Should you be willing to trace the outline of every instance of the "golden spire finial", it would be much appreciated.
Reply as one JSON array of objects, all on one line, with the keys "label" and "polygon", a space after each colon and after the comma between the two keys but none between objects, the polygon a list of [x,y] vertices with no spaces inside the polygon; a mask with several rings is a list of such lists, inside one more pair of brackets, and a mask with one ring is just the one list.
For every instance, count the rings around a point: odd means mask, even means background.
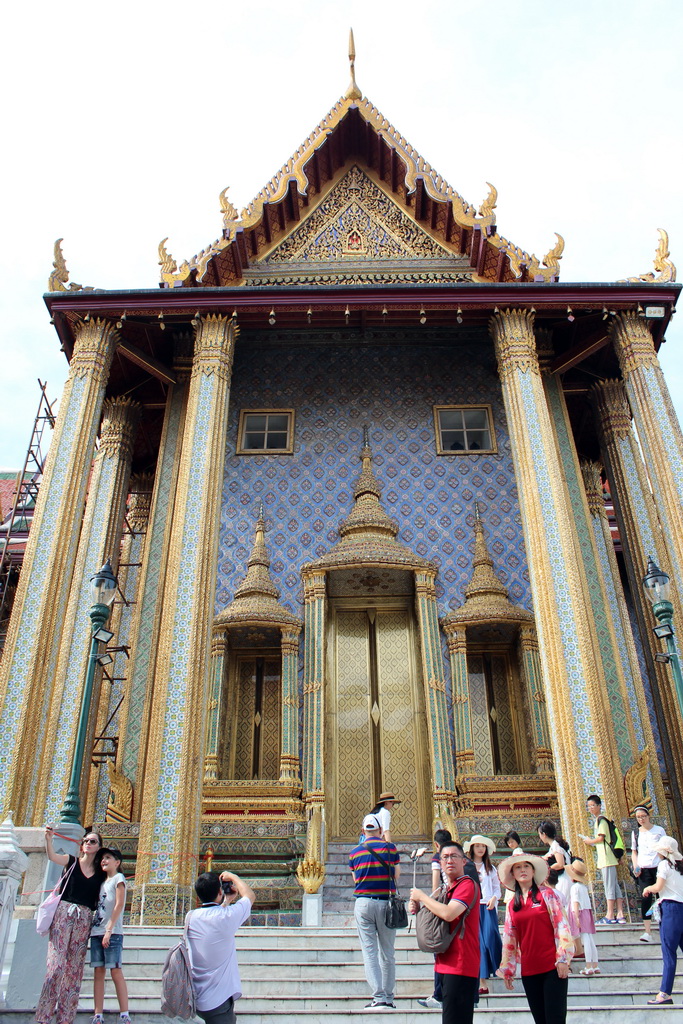
[{"label": "golden spire finial", "polygon": [[355,59],[356,55],[353,31],[351,27],[349,37],[349,55],[351,78],[349,86],[344,96],[345,99],[350,99],[357,100],[362,98],[362,94],[356,83],[355,76]]}]

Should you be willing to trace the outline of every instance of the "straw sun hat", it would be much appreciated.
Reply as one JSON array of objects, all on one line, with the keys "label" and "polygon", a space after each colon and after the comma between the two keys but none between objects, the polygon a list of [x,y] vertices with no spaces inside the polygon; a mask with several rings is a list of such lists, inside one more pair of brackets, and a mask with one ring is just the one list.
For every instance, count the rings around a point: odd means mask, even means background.
[{"label": "straw sun hat", "polygon": [[498,868],[499,877],[503,885],[507,888],[513,890],[515,889],[515,880],[512,872],[515,864],[526,863],[530,864],[534,870],[534,880],[539,886],[545,882],[548,876],[549,867],[546,861],[539,856],[530,854],[518,855],[513,854],[501,862]]},{"label": "straw sun hat", "polygon": [[486,846],[490,857],[496,850],[496,846],[493,840],[485,836],[479,834],[475,834],[467,841],[463,845],[463,849],[466,855],[470,856],[471,847],[475,844],[481,844]]},{"label": "straw sun hat", "polygon": [[682,861],[683,857],[679,851],[677,842],[673,837],[667,836],[662,836],[654,849],[657,854],[671,862]]}]

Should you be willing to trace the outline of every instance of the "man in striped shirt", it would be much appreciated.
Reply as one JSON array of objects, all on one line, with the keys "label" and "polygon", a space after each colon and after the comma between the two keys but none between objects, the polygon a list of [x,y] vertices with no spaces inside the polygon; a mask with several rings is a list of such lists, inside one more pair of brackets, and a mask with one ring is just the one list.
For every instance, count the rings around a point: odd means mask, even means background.
[{"label": "man in striped shirt", "polygon": [[[349,863],[355,882],[354,894],[355,900],[354,914],[362,949],[366,978],[373,994],[365,1009],[394,1008],[395,966],[394,946],[396,931],[387,927],[385,921],[387,902],[392,889],[397,883],[400,875],[399,854],[394,844],[383,840],[379,821],[375,815],[369,814],[364,818],[362,826],[365,840],[350,852]],[[391,876],[392,869],[394,885]]]}]

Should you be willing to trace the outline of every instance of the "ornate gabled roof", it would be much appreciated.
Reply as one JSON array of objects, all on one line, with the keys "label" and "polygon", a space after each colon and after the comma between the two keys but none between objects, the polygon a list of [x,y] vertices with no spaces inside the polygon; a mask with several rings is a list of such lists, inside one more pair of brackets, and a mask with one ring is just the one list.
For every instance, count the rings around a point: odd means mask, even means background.
[{"label": "ornate gabled roof", "polygon": [[300,625],[300,620],[278,602],[279,592],[272,580],[269,570],[270,560],[265,542],[265,524],[262,505],[255,528],[255,537],[244,580],[237,588],[233,601],[217,615],[214,621],[214,629],[247,624],[268,625]]},{"label": "ornate gabled roof", "polygon": [[497,575],[486,542],[478,506],[475,502],[475,547],[472,579],[465,589],[465,602],[461,607],[443,617],[442,624],[479,625],[486,622],[506,621],[518,623],[533,622],[533,615],[520,606],[514,605],[509,599],[507,589]]},{"label": "ornate gabled roof", "polygon": [[372,466],[372,453],[369,443],[367,429],[364,430],[364,444],[359,457],[363,466],[354,486],[355,506],[339,528],[340,540],[324,557],[302,566],[303,571],[322,568],[332,569],[373,565],[402,570],[422,570],[435,571],[433,564],[417,556],[409,549],[397,541],[398,525],[386,512],[380,502],[382,487],[375,476]]},{"label": "ornate gabled roof", "polygon": [[497,231],[495,211],[497,192],[493,185],[477,211],[426,161],[361,92],[355,81],[355,51],[352,43],[350,53],[352,79],[349,88],[285,164],[239,215],[223,190],[220,199],[223,222],[222,236],[179,268],[165,248],[166,238],[159,246],[162,285],[169,287],[232,286],[240,284],[249,268],[263,259],[273,246],[284,239],[332,187],[351,163],[357,162],[418,223],[455,257],[466,257],[471,267],[470,279],[479,282],[556,281],[564,243],[561,235],[542,261],[502,237]]}]

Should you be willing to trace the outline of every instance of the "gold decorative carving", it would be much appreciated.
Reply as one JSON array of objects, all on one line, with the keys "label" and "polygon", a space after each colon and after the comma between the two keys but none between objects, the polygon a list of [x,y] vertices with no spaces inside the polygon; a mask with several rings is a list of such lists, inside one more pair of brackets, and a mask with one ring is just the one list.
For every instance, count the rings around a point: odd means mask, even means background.
[{"label": "gold decorative carving", "polygon": [[664,229],[658,228],[659,241],[654,260],[654,272],[649,272],[639,276],[628,278],[628,282],[638,282],[671,283],[676,281],[676,267],[670,259],[668,232]]},{"label": "gold decorative carving", "polygon": [[625,439],[632,433],[631,412],[622,380],[612,379],[603,381],[595,385],[593,389],[600,425],[608,441]]},{"label": "gold decorative carving", "polygon": [[345,99],[350,100],[355,100],[362,99],[362,93],[357,85],[355,77],[355,59],[356,55],[354,37],[352,28],[350,29],[349,38],[349,56],[351,80],[349,85],[345,94]]},{"label": "gold decorative carving", "polygon": [[557,241],[554,247],[544,256],[541,264],[535,255],[533,255],[529,267],[529,277],[534,281],[554,282],[558,280],[559,276],[559,261],[563,254],[565,243],[563,237],[556,232]]},{"label": "gold decorative carving", "polygon": [[[406,214],[390,196],[370,179],[358,166],[354,164],[320,204],[263,262],[268,265],[297,262],[346,262],[359,259],[379,261],[392,260],[452,260],[459,259]],[[356,236],[358,241],[353,249],[348,245],[350,236]],[[470,269],[465,261],[462,269]]]},{"label": "gold decorative carving", "polygon": [[322,813],[320,805],[314,805],[308,825],[305,855],[298,865],[296,871],[296,877],[305,892],[311,894],[317,893],[325,879],[325,867],[322,861]]},{"label": "gold decorative carving", "polygon": [[128,822],[132,821],[133,787],[127,776],[115,770],[111,761],[107,764],[110,786],[110,792],[105,821],[110,822]]},{"label": "gold decorative carving", "polygon": [[606,513],[602,487],[601,467],[598,463],[586,460],[582,460],[580,464],[590,514],[594,517],[606,517]]},{"label": "gold decorative carving", "polygon": [[629,814],[633,814],[634,808],[639,805],[652,806],[650,797],[647,788],[647,775],[650,764],[650,747],[646,744],[635,763],[625,772],[624,783]]},{"label": "gold decorative carving", "polygon": [[101,427],[98,454],[109,459],[120,458],[130,458],[132,454],[135,435],[141,412],[141,407],[139,403],[128,397],[116,397],[105,401],[103,409],[103,417]]},{"label": "gold decorative carving", "polygon": [[85,287],[75,282],[69,283],[69,274],[66,265],[61,246],[63,239],[61,238],[54,242],[54,255],[53,270],[49,277],[48,284],[48,292],[67,291],[94,291],[93,287]]},{"label": "gold decorative carving", "polygon": [[233,229],[234,222],[238,221],[239,215],[236,209],[229,199],[227,195],[229,187],[225,187],[219,197],[221,211],[223,218],[224,230],[229,231]]},{"label": "gold decorative carving", "polygon": [[626,377],[639,367],[657,367],[659,363],[649,326],[646,320],[633,311],[623,311],[614,316],[608,326],[608,333],[613,343],[620,365],[622,374]]},{"label": "gold decorative carving", "polygon": [[490,182],[486,182],[489,188],[489,193],[488,195],[480,207],[478,214],[480,218],[487,218],[493,215],[496,206],[498,193],[496,188]]},{"label": "gold decorative carving", "polygon": [[165,244],[168,240],[168,236],[160,242],[158,247],[159,263],[161,270],[160,281],[170,287],[174,287],[177,283],[181,283],[189,277],[191,269],[187,261],[182,262],[179,271],[177,263],[166,249]]},{"label": "gold decorative carving", "polygon": [[230,380],[236,340],[239,335],[239,328],[235,317],[229,318],[219,314],[210,314],[199,319],[195,331],[195,349],[191,376],[218,374],[225,382]]},{"label": "gold decorative carving", "polygon": [[504,380],[518,371],[525,373],[529,371],[539,375],[539,369],[534,330],[534,313],[523,309],[508,310],[495,312],[490,321],[490,331],[494,341],[498,365],[499,376]]},{"label": "gold decorative carving", "polygon": [[146,532],[149,519],[154,478],[151,474],[139,474],[131,479],[127,515],[127,520],[133,533],[142,533]]},{"label": "gold decorative carving", "polygon": [[93,318],[81,324],[77,331],[73,354],[69,368],[70,377],[82,378],[90,375],[96,383],[106,383],[108,376],[115,345],[119,335],[113,323],[105,319]]}]

